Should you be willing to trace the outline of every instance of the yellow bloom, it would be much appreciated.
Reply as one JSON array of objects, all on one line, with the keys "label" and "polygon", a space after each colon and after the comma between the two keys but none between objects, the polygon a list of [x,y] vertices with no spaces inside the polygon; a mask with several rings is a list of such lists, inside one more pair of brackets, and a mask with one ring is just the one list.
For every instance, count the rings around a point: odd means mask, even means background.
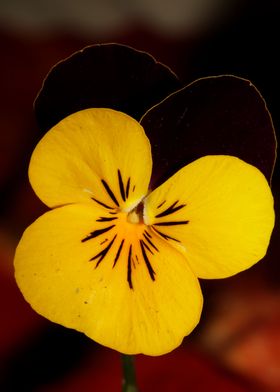
[{"label": "yellow bloom", "polygon": [[150,192],[149,187],[152,165],[150,144],[140,124],[125,114],[108,109],[88,109],[70,115],[51,129],[38,144],[32,156],[29,171],[30,181],[38,197],[53,209],[42,216],[25,231],[17,249],[15,259],[16,280],[26,299],[36,311],[51,320],[84,333],[99,343],[127,354],[142,353],[152,355],[164,354],[177,347],[198,323],[202,308],[202,297],[198,278],[224,278],[250,267],[265,255],[274,223],[273,199],[267,181],[259,170],[233,156],[206,156],[184,167],[158,188]]}]

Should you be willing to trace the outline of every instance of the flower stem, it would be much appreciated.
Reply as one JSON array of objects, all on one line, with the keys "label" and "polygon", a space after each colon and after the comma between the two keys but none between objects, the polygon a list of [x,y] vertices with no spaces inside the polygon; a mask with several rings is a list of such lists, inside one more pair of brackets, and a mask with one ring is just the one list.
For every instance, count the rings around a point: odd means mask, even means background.
[{"label": "flower stem", "polygon": [[122,354],[122,361],[123,375],[122,392],[138,392],[138,388],[137,388],[135,371],[134,362],[134,356]]}]

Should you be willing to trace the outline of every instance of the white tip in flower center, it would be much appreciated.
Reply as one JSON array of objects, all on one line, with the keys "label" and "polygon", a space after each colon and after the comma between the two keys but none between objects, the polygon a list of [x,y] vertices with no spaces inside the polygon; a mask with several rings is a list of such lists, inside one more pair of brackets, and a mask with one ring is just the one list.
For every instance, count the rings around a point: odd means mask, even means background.
[{"label": "white tip in flower center", "polygon": [[143,198],[141,198],[141,200],[133,207],[134,208],[129,210],[127,216],[127,220],[129,223],[136,224],[142,224],[144,223],[143,212],[144,205],[142,201]]},{"label": "white tip in flower center", "polygon": [[134,210],[130,212],[129,212],[127,216],[127,220],[128,222],[133,224],[137,224],[141,222],[141,216],[139,216],[139,214]]}]

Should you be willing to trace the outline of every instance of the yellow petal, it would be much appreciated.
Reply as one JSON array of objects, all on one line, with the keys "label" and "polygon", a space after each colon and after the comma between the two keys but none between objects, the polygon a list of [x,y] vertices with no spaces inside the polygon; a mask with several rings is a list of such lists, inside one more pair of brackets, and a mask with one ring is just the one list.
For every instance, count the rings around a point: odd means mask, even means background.
[{"label": "yellow petal", "polygon": [[181,169],[167,181],[149,195],[145,202],[145,222],[152,226],[159,235],[182,252],[186,257],[196,275],[202,278],[221,278],[233,275],[251,266],[263,257],[266,253],[274,223],[273,198],[266,179],[259,170],[235,157],[227,156],[207,156],[197,160]]},{"label": "yellow petal", "polygon": [[127,115],[110,109],[88,109],[72,114],[64,119],[55,126],[44,136],[35,149],[32,156],[29,169],[29,175],[32,187],[41,200],[51,207],[76,202],[91,202],[93,198],[98,204],[112,208],[130,209],[146,194],[150,178],[152,163],[149,141],[139,123]]},{"label": "yellow petal", "polygon": [[[26,299],[36,311],[51,320],[84,333],[99,343],[127,354],[143,353],[150,355],[159,355],[170,351],[180,344],[184,336],[191,332],[200,319],[202,299],[198,281],[190,269],[183,255],[156,235],[146,225],[129,223],[125,213],[103,215],[105,210],[86,205],[74,204],[55,209],[42,216],[26,230],[17,248],[15,259],[16,280]],[[116,218],[111,221],[104,218]]]}]

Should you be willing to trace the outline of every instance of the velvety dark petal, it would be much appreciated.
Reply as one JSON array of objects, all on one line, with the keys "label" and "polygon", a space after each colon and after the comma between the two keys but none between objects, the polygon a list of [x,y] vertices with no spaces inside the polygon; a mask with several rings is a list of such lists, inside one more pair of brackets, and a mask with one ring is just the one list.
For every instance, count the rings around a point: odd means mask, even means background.
[{"label": "velvety dark petal", "polygon": [[54,66],[46,78],[42,88],[35,102],[35,111],[40,129],[46,131],[68,115],[74,112],[91,107],[99,108],[104,107],[121,111],[139,120],[142,115],[151,107],[179,88],[179,82],[176,76],[169,68],[158,62],[148,54],[123,45],[113,44],[106,44],[87,47]]},{"label": "velvety dark petal", "polygon": [[162,102],[148,111],[140,121],[152,145],[153,169],[151,187],[154,188],[171,176],[179,169],[198,158],[207,155],[233,155],[259,168],[269,181],[273,170],[276,152],[276,141],[272,121],[264,100],[258,91],[250,81],[233,76],[220,76],[200,79],[168,97]]}]

